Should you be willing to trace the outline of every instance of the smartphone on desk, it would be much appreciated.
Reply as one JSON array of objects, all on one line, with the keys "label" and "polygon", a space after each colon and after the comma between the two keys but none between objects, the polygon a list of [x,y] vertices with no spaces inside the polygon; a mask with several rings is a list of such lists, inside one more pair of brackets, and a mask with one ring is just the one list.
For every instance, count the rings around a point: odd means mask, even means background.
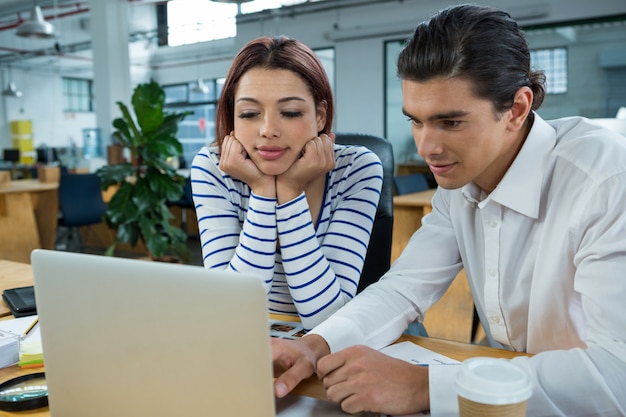
[{"label": "smartphone on desk", "polygon": [[24,287],[21,287],[4,290],[2,294],[3,299],[15,317],[23,317],[37,314],[34,290],[34,286],[28,286]]}]

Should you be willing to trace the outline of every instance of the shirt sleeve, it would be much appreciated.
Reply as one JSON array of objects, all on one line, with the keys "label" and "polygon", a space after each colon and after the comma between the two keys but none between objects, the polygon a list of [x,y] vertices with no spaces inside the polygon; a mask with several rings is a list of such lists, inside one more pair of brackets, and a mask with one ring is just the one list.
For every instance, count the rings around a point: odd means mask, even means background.
[{"label": "shirt sleeve", "polygon": [[424,312],[443,295],[462,267],[457,244],[449,219],[447,207],[448,201],[438,189],[433,199],[433,211],[422,220],[422,227],[413,235],[404,251],[378,283],[370,285],[353,301],[346,305],[332,317],[314,329],[311,333],[319,334],[327,341],[332,352],[357,344],[363,344],[379,349],[395,341],[412,321],[423,319]]},{"label": "shirt sleeve", "polygon": [[[205,147],[194,159],[191,170],[193,195],[199,227],[204,267],[209,268],[221,268],[258,275],[263,281],[267,293],[271,290],[276,251],[276,199],[262,197],[250,194],[247,187],[235,187],[232,179],[218,169],[218,157]],[[247,207],[241,203],[248,198]],[[239,218],[242,212],[245,218]]]},{"label": "shirt sleeve", "polygon": [[336,170],[341,171],[334,175],[329,175],[327,191],[333,197],[324,203],[331,205],[329,218],[323,218],[327,210],[322,209],[319,222],[329,221],[325,234],[317,235],[304,192],[294,200],[277,207],[277,226],[285,275],[293,301],[305,329],[309,330],[323,321],[354,297],[361,273],[373,224],[382,185],[382,166],[377,156],[368,150],[359,154],[348,166],[338,158]]}]

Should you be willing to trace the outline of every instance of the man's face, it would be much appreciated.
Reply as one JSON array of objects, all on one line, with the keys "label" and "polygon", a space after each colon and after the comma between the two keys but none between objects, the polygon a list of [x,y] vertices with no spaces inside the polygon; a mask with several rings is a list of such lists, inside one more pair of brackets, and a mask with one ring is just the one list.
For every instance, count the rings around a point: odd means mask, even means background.
[{"label": "man's face", "polygon": [[456,189],[472,182],[489,193],[495,188],[514,159],[520,145],[518,134],[507,129],[511,111],[504,111],[498,118],[490,101],[476,97],[471,90],[469,81],[458,78],[437,78],[426,82],[402,81],[403,111],[411,120],[412,132],[418,152],[426,161],[440,186],[447,189]]}]

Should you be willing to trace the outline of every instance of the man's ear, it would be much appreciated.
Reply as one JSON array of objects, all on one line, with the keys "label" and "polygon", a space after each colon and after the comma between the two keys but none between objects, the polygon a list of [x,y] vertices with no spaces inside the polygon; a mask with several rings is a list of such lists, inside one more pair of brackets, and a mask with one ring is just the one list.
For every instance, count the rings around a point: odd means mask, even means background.
[{"label": "man's ear", "polygon": [[317,106],[317,117],[316,115],[317,121],[317,129],[318,133],[323,131],[326,124],[327,106],[327,102],[323,99]]},{"label": "man's ear", "polygon": [[510,109],[509,129],[513,131],[517,131],[524,127],[529,113],[532,109],[533,93],[529,87],[524,86],[524,87],[519,88],[514,97],[514,101],[512,106]]}]

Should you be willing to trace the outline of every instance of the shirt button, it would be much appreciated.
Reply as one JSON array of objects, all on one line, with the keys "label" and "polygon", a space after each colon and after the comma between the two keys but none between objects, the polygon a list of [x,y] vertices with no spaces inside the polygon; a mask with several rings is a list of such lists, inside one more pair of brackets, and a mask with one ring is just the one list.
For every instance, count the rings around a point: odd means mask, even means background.
[{"label": "shirt button", "polygon": [[493,277],[496,276],[497,272],[495,268],[489,268],[488,270],[488,274]]},{"label": "shirt button", "polygon": [[497,324],[500,323],[500,318],[497,316],[491,316],[490,319],[492,322]]},{"label": "shirt button", "polygon": [[492,220],[489,221],[489,226],[493,228],[496,228],[498,226],[498,222],[497,221],[492,219]]}]

